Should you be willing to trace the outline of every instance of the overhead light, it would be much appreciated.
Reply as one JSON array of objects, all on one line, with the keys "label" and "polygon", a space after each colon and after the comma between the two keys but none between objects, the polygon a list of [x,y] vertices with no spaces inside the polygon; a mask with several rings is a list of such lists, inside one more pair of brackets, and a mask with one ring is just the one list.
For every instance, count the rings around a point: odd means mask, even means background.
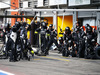
[{"label": "overhead light", "polygon": [[47,12],[44,12],[44,14],[47,14]]}]

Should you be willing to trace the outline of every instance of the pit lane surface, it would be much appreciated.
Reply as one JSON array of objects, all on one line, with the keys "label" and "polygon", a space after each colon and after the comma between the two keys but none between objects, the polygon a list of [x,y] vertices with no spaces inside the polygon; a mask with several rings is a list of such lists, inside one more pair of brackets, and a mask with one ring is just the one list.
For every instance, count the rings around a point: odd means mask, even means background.
[{"label": "pit lane surface", "polygon": [[[32,58],[31,61],[23,60],[22,60],[18,62],[9,62],[9,60],[7,59],[0,59],[0,70],[6,72],[10,73],[14,75],[100,75],[100,60],[96,60],[86,59],[78,58],[66,57],[62,57],[61,54],[56,53],[58,52],[51,51],[49,56],[35,56],[33,60]],[[1,73],[0,75],[6,75],[8,74],[3,74]]]}]

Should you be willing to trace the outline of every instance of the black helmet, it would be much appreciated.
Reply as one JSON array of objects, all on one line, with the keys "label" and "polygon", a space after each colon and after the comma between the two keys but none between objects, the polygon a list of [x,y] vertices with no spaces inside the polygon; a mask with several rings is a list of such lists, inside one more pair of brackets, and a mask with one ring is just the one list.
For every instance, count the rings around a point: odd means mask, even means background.
[{"label": "black helmet", "polygon": [[45,22],[42,22],[41,25],[44,29],[47,29],[47,26]]},{"label": "black helmet", "polygon": [[75,32],[81,31],[80,30],[80,28],[78,26],[76,29],[75,27]]},{"label": "black helmet", "polygon": [[19,25],[19,22],[15,22],[15,25]]},{"label": "black helmet", "polygon": [[78,24],[79,28],[80,27],[82,26],[80,22],[79,21],[75,23]]},{"label": "black helmet", "polygon": [[22,25],[25,27],[27,26],[27,23],[25,22],[24,21]]},{"label": "black helmet", "polygon": [[53,26],[53,24],[51,24],[50,23],[49,28],[52,28]]},{"label": "black helmet", "polygon": [[49,27],[53,27],[53,24],[50,24]]},{"label": "black helmet", "polygon": [[85,28],[86,28],[91,25],[87,24],[86,23]]},{"label": "black helmet", "polygon": [[80,22],[78,21],[79,22],[75,22],[80,25]]},{"label": "black helmet", "polygon": [[11,28],[13,32],[16,32],[17,30],[18,29],[14,26]]},{"label": "black helmet", "polygon": [[90,26],[88,26],[86,30],[87,34],[88,33],[92,32],[92,27]]},{"label": "black helmet", "polygon": [[15,22],[15,27],[16,25],[17,29],[19,29],[21,25],[19,22]]},{"label": "black helmet", "polygon": [[43,23],[42,21],[41,26],[45,27],[46,25],[44,21]]},{"label": "black helmet", "polygon": [[70,31],[70,29],[71,28],[67,27],[66,26],[65,31]]},{"label": "black helmet", "polygon": [[10,29],[10,24],[8,22],[7,25],[6,23],[4,27],[6,31],[9,31]]}]

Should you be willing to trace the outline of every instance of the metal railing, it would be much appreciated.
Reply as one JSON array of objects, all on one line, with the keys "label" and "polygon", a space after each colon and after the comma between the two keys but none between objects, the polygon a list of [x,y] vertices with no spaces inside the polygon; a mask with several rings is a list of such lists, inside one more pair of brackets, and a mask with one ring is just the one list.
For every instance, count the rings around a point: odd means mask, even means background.
[{"label": "metal railing", "polygon": [[91,0],[91,3],[94,4],[100,4],[100,0]]}]

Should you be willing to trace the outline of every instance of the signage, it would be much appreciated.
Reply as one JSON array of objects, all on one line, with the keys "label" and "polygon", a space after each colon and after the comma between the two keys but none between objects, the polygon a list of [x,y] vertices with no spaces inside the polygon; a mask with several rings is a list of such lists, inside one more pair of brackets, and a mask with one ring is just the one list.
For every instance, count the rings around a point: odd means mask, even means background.
[{"label": "signage", "polygon": [[37,8],[38,7],[42,7],[43,5],[43,0],[38,0]]},{"label": "signage", "polygon": [[86,5],[90,4],[90,0],[69,0],[69,1],[68,5],[71,6],[75,6],[82,5]]},{"label": "signage", "polygon": [[58,5],[67,4],[67,0],[49,0],[49,5]]},{"label": "signage", "polygon": [[23,8],[28,8],[28,1],[24,1],[23,4]]},{"label": "signage", "polygon": [[0,8],[9,8],[11,6],[7,4],[10,4],[10,1],[5,1],[7,2],[2,3],[4,2],[0,2]]}]

